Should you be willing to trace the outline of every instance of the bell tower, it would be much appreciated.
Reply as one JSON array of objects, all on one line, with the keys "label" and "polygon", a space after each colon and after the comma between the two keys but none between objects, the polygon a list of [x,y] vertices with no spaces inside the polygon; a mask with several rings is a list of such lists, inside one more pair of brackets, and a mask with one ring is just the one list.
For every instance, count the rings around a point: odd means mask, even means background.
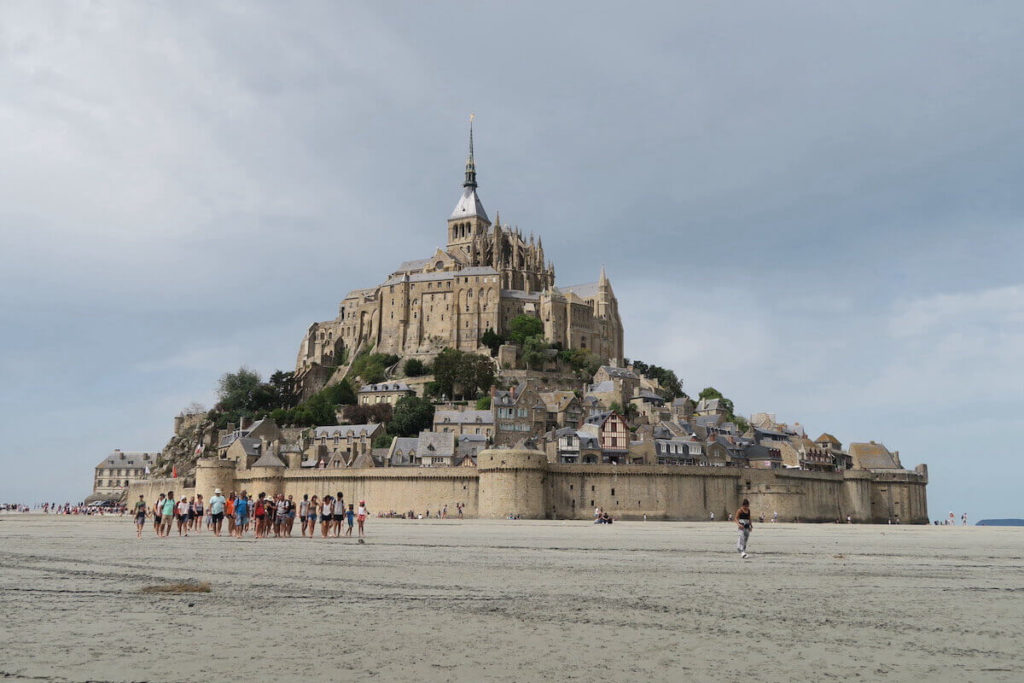
[{"label": "bell tower", "polygon": [[473,142],[473,120],[476,116],[470,115],[469,148],[465,171],[465,180],[463,184],[463,193],[448,220],[448,247],[461,246],[468,249],[472,242],[478,237],[486,235],[491,224],[477,193],[477,186]]}]

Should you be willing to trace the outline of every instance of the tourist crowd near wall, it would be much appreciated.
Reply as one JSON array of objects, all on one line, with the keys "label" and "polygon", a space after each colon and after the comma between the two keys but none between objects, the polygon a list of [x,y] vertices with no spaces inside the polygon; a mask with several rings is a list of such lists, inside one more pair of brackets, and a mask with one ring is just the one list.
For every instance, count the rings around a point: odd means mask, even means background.
[{"label": "tourist crowd near wall", "polygon": [[[480,402],[435,401],[432,426],[417,433],[388,434],[385,417],[344,425],[346,412],[337,411],[338,424],[280,427],[271,419],[244,418],[221,431],[202,413],[176,417],[175,434],[158,463],[160,474],[174,472],[182,477],[141,478],[133,454],[116,452],[96,468],[97,493],[155,496],[173,490],[177,496],[246,490],[250,494],[322,495],[343,492],[347,500],[366,499],[374,512],[424,512],[462,503],[467,516],[589,519],[597,506],[623,519],[724,519],[747,497],[756,513],[787,520],[927,523],[927,466],[904,469],[898,453],[875,441],[844,445],[828,432],[812,440],[800,424],[781,424],[769,413],[755,413],[747,420],[734,414],[731,402],[715,390],[691,401],[673,371],[624,360],[624,333],[616,299],[603,266],[597,283],[556,288],[554,266],[546,260],[541,240],[488,217],[478,196],[472,130],[462,194],[447,222],[447,245],[428,258],[405,262],[379,286],[352,291],[341,303],[337,319],[310,325],[301,344],[294,374],[295,393],[307,397],[327,383],[346,381],[354,360],[370,350],[421,363],[446,348],[467,353],[494,370],[495,385],[477,395]],[[429,379],[397,376],[398,363],[386,369],[386,381],[370,380],[357,389],[359,407],[397,408],[403,402],[424,397]],[[525,316],[547,346],[528,365],[521,356],[528,343],[484,345],[488,330],[501,340]],[[560,352],[586,359],[582,364],[563,366]]]}]

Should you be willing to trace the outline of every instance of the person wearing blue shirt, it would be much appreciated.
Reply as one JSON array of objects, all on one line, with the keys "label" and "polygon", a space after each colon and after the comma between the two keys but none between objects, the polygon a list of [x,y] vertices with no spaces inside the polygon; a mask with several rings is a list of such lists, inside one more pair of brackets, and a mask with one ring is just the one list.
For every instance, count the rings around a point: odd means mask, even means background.
[{"label": "person wearing blue shirt", "polygon": [[248,523],[249,511],[249,507],[246,490],[242,492],[235,504],[235,528],[237,537],[241,538],[245,527]]}]

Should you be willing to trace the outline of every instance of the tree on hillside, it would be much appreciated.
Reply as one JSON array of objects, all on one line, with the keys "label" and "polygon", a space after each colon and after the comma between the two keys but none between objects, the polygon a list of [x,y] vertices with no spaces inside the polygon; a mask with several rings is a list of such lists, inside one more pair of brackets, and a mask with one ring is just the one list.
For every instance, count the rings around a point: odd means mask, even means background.
[{"label": "tree on hillside", "polygon": [[734,406],[733,402],[727,398],[718,390],[713,387],[706,387],[699,393],[699,399],[720,399],[720,404],[727,414],[731,416],[733,414]]},{"label": "tree on hillside", "polygon": [[525,339],[522,345],[522,359],[527,368],[534,370],[538,370],[543,367],[546,357],[545,352],[552,346],[540,335],[535,335]]},{"label": "tree on hillside", "polygon": [[489,348],[491,352],[492,357],[497,355],[500,346],[506,341],[504,337],[498,334],[491,328],[487,328],[481,338],[481,344]]},{"label": "tree on hillside", "polygon": [[424,375],[429,372],[429,368],[420,359],[412,358],[406,361],[404,365],[404,372],[407,377],[416,377]]},{"label": "tree on hillside", "polygon": [[391,421],[393,417],[393,410],[391,405],[386,403],[381,403],[377,404],[358,404],[346,406],[343,412],[344,419],[353,424],[374,423],[387,423]]},{"label": "tree on hillside", "polygon": [[407,396],[400,399],[396,404],[393,417],[388,428],[389,433],[398,436],[414,436],[425,430],[429,430],[433,423],[434,407],[429,401],[413,396]]},{"label": "tree on hillside", "polygon": [[356,395],[351,385],[347,379],[343,379],[341,382],[324,388],[322,392],[327,401],[334,405],[347,405],[356,403]]},{"label": "tree on hillside", "polygon": [[433,365],[435,380],[437,384],[436,390],[449,398],[469,396],[473,397],[492,386],[494,379],[494,368],[492,360],[488,357],[477,354],[462,352],[456,349],[446,348],[436,358]]},{"label": "tree on hillside", "polygon": [[543,336],[544,331],[543,322],[537,317],[526,315],[518,315],[509,324],[509,339],[522,347],[528,338],[538,336]]},{"label": "tree on hillside", "polygon": [[626,359],[626,364],[632,366],[637,373],[648,377],[657,380],[662,388],[662,397],[669,401],[686,395],[682,388],[682,382],[679,380],[674,371],[655,365],[648,365],[642,361]]},{"label": "tree on hillside", "polygon": [[268,383],[274,391],[276,402],[279,407],[293,407],[297,402],[297,398],[294,381],[294,372],[277,370],[269,378]]}]

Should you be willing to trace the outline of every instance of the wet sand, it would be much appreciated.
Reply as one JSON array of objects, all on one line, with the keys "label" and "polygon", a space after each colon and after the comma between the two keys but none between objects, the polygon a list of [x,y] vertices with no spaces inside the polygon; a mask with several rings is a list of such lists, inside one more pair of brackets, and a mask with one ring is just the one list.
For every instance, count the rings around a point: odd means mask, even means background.
[{"label": "wet sand", "polygon": [[[234,539],[210,535],[156,539],[149,525],[139,541],[129,518],[75,518],[0,514],[0,678],[65,681],[351,680],[373,678],[384,681],[659,680],[1021,680],[1024,675],[1024,529],[765,524],[755,526],[747,561],[737,557],[732,523],[618,523],[604,527],[582,522],[370,520],[365,546],[352,539]],[[156,596],[139,592],[145,586],[188,579],[210,582],[211,593]]]}]

